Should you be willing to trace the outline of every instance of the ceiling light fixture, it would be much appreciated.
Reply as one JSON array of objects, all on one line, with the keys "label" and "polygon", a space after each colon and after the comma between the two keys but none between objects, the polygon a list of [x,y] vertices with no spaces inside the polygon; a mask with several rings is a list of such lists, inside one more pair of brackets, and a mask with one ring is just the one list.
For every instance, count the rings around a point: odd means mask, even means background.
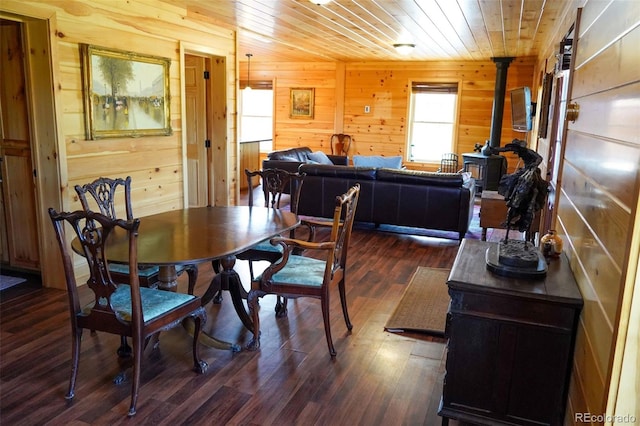
[{"label": "ceiling light fixture", "polygon": [[246,55],[248,59],[248,63],[247,68],[248,69],[247,74],[247,84],[244,90],[246,91],[250,91],[251,90],[250,79],[250,65],[251,57],[254,56],[250,53],[247,53]]},{"label": "ceiling light fixture", "polygon": [[331,2],[333,0],[308,0],[311,2],[317,5],[322,6],[320,5],[325,5]]},{"label": "ceiling light fixture", "polygon": [[395,43],[397,44],[393,44],[393,46],[399,54],[406,55],[412,52],[415,47],[415,44],[411,43]]}]

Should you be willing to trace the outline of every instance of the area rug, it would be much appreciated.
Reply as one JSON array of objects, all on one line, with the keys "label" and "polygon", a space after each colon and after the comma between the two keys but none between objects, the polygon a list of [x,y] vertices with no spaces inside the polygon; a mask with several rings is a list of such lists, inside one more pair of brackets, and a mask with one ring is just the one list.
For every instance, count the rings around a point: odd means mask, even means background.
[{"label": "area rug", "polygon": [[26,279],[22,278],[3,275],[0,275],[0,290],[3,290],[14,286],[26,281]]},{"label": "area rug", "polygon": [[450,270],[424,267],[418,267],[410,281],[399,303],[385,326],[386,331],[394,332],[417,331],[439,336],[444,336],[446,318],[449,302],[448,288],[446,284]]}]

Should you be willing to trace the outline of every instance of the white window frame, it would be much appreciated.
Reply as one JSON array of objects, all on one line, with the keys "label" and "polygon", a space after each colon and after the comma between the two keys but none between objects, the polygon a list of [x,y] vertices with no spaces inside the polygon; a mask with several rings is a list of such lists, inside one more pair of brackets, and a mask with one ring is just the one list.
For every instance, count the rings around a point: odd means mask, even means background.
[{"label": "white window frame", "polygon": [[[461,81],[440,81],[431,79],[410,80],[408,87],[409,94],[408,99],[408,122],[406,147],[407,159],[409,162],[426,164],[440,164],[441,154],[452,152],[455,153],[457,145],[457,138],[459,123],[459,109],[461,94]],[[444,141],[441,149],[441,153],[435,158],[419,158],[413,155],[413,148],[416,143],[414,139],[415,97],[418,93],[414,93],[414,85],[422,84],[449,86],[456,85],[456,97],[452,120],[450,123],[452,127],[451,135],[451,139],[448,144]]]},{"label": "white window frame", "polygon": [[[272,94],[272,102],[271,115],[251,115],[245,114],[244,101],[244,87],[246,87],[246,82],[241,82],[241,89],[239,107],[239,124],[238,133],[240,142],[255,141],[260,141],[260,152],[271,152],[273,149],[273,143],[275,107],[275,89],[271,82],[258,82],[263,84],[257,84],[253,80],[251,92],[269,90]],[[260,135],[255,136],[243,134],[243,129],[246,128],[244,123],[245,117],[270,118],[271,126],[269,135],[260,133]]]}]

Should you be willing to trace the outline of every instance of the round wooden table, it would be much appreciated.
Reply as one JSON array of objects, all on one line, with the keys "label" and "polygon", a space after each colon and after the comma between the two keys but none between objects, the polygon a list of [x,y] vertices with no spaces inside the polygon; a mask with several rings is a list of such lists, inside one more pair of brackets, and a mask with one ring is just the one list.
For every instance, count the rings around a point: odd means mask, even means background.
[{"label": "round wooden table", "polygon": [[[242,300],[243,289],[237,272],[233,269],[236,254],[246,250],[264,240],[283,233],[297,226],[300,222],[297,216],[290,212],[262,207],[230,206],[226,207],[205,207],[174,210],[140,218],[138,241],[138,262],[140,266],[159,265],[159,288],[175,292],[177,285],[176,265],[188,265],[219,259],[224,269],[215,276],[202,298],[202,304],[206,305],[220,289],[229,290],[236,310],[245,327],[253,331],[252,322],[244,307]],[[107,247],[107,257],[110,262],[126,264],[128,260],[128,238],[125,232],[115,232],[111,237]],[[214,347],[239,351],[239,345],[226,343],[209,336]]]}]

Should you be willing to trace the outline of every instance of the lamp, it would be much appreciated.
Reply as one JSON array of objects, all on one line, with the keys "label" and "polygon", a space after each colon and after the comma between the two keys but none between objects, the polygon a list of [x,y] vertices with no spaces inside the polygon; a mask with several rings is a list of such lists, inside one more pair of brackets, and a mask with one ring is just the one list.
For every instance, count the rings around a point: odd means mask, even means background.
[{"label": "lamp", "polygon": [[308,0],[311,2],[315,4],[320,6],[323,5],[330,3],[333,0]]},{"label": "lamp", "polygon": [[248,63],[247,80],[247,85],[244,90],[246,91],[250,91],[251,90],[250,81],[250,61],[252,56],[254,56],[250,53],[247,53],[246,55],[248,59]]},{"label": "lamp", "polygon": [[403,55],[406,55],[412,52],[412,50],[415,48],[415,44],[411,43],[397,43],[393,44],[394,49],[395,48],[397,52]]}]

